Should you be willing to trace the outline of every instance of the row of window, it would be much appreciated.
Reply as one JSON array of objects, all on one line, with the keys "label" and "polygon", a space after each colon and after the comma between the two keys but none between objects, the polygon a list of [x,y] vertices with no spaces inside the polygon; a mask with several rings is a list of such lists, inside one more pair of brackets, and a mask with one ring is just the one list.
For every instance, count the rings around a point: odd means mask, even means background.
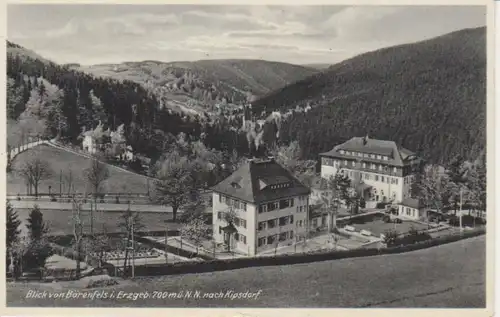
[{"label": "row of window", "polygon": [[227,196],[221,195],[219,195],[219,202],[224,203],[229,206],[231,206],[235,208],[240,210],[247,211],[247,206],[246,202],[243,202],[233,198]]},{"label": "row of window", "polygon": [[261,204],[259,207],[259,213],[270,212],[275,210],[288,208],[294,206],[294,199],[284,199],[278,201],[270,202],[265,204]]},{"label": "row of window", "polygon": [[285,226],[289,224],[293,224],[294,220],[294,219],[293,215],[289,215],[291,216],[288,216],[272,219],[265,221],[259,222],[258,225],[258,229],[259,231],[263,230],[270,229],[280,226]]},{"label": "row of window", "polygon": [[[234,221],[234,225],[240,227],[247,228],[247,221],[244,219],[240,219],[242,218],[235,217]],[[219,211],[217,214],[217,218],[218,220],[222,220],[224,215],[224,212]]]},{"label": "row of window", "polygon": [[407,216],[417,217],[416,216],[416,211],[415,209],[407,208],[409,207],[404,208],[404,207],[402,208],[406,210],[404,210]]},{"label": "row of window", "polygon": [[404,178],[404,184],[411,184],[414,179],[414,176],[412,175],[409,176]]},{"label": "row of window", "polygon": [[[247,242],[246,236],[240,233],[236,233],[235,232],[234,237],[235,240],[243,243],[246,244]],[[223,234],[222,226],[219,226],[219,234]]]},{"label": "row of window", "polygon": [[[363,162],[361,162],[361,167],[365,169],[369,169],[383,171],[389,171],[390,167],[386,165],[382,164]],[[324,165],[333,166],[337,168],[339,168],[340,164],[340,161],[329,158],[323,158],[322,163]],[[356,167],[356,161],[352,160],[353,161],[345,160],[343,162],[344,167],[345,166],[349,166]],[[397,173],[398,169],[397,167],[392,167],[392,171],[393,173]]]},{"label": "row of window", "polygon": [[384,155],[380,155],[374,154],[363,153],[351,151],[340,150],[340,154],[345,155],[355,156],[368,158],[382,160],[389,160],[389,157]]},{"label": "row of window", "polygon": [[292,231],[286,231],[288,232],[284,232],[277,234],[265,237],[259,238],[258,241],[258,247],[260,247],[266,245],[272,245],[276,243],[276,242],[289,240],[294,238],[294,232]]},{"label": "row of window", "polygon": [[297,213],[302,212],[306,212],[307,210],[307,206],[298,206],[297,205],[296,210]]},{"label": "row of window", "polygon": [[[389,184],[393,184],[397,185],[398,183],[398,178],[380,175],[367,173],[359,172],[360,174],[360,179],[363,180],[371,180],[378,181]],[[342,170],[341,173],[353,179],[354,173],[357,173],[357,171],[347,170]]]}]

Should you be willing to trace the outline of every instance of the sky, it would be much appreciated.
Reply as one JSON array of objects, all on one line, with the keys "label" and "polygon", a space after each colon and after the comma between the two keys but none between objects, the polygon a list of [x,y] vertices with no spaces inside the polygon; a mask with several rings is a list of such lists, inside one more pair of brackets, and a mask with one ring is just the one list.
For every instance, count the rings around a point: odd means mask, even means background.
[{"label": "sky", "polygon": [[301,64],[332,64],[362,53],[385,47],[423,40],[465,28],[484,26],[486,22],[486,8],[479,6],[308,6],[178,5],[162,5],[18,4],[9,4],[7,10],[7,36],[10,41],[33,50],[44,57],[59,63],[78,63],[85,65],[151,60],[166,61],[188,61],[204,59],[222,59],[231,58],[260,59]]}]

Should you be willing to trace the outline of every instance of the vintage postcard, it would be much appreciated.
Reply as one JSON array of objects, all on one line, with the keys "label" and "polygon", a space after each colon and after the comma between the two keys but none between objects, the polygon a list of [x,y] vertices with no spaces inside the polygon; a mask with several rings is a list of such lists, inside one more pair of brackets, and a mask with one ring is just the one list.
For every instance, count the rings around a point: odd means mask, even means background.
[{"label": "vintage postcard", "polygon": [[5,90],[4,142],[5,184],[1,194],[6,207],[3,256],[5,315],[61,314],[106,315],[163,314],[156,310],[138,310],[126,308],[169,308],[172,315],[275,316],[278,312],[258,308],[286,309],[287,316],[331,315],[340,308],[343,315],[375,314],[492,316],[493,312],[494,201],[493,182],[493,1],[477,1],[412,3],[408,1],[303,3],[272,2],[202,3],[137,2],[119,3],[8,2],[2,9],[6,21],[3,77]]}]

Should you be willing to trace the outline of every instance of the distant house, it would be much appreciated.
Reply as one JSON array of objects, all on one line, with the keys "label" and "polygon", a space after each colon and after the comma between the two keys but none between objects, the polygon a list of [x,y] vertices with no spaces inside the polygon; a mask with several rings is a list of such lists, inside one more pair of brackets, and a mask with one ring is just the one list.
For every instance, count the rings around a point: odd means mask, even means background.
[{"label": "distant house", "polygon": [[410,197],[410,189],[416,173],[421,166],[422,159],[413,152],[398,145],[392,141],[372,139],[367,136],[365,137],[354,137],[347,141],[334,147],[331,151],[320,154],[321,160],[321,177],[326,178],[334,175],[338,172],[342,173],[351,179],[359,181],[359,190],[363,193],[368,206],[368,202],[392,202],[396,203],[402,201],[406,198]]},{"label": "distant house", "polygon": [[423,207],[419,205],[419,201],[417,199],[411,198],[406,198],[398,204],[398,215],[404,218],[408,218],[416,220],[426,216],[424,208]]},{"label": "distant house", "polygon": [[[275,247],[277,243],[281,245],[294,243],[298,237],[305,235],[308,223],[308,210],[310,190],[273,159],[267,160],[251,160],[245,163],[231,175],[212,188],[213,192],[213,237],[216,242],[230,246],[231,250],[250,255],[255,255],[265,250]],[[224,215],[230,209],[234,210],[237,217],[233,224],[225,222]]]},{"label": "distant house", "polygon": [[92,134],[92,131],[87,131],[89,132],[84,133],[84,137],[82,143],[82,149],[87,152],[91,154],[96,154],[98,150],[98,145],[96,141],[96,140]]}]

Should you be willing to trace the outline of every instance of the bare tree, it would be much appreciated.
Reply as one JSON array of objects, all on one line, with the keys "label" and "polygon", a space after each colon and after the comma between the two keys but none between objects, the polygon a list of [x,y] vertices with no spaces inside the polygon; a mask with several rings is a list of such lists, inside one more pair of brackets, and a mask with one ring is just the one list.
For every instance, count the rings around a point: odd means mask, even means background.
[{"label": "bare tree", "polygon": [[[131,243],[134,233],[144,228],[139,213],[133,211],[129,208],[121,215],[120,219],[119,226],[126,235],[125,257],[124,262],[124,273],[128,272],[127,271],[127,267],[129,255],[129,247]],[[135,248],[135,245],[132,245],[132,248]]]},{"label": "bare tree", "polygon": [[31,187],[33,187],[35,192],[35,196],[38,197],[38,190],[40,182],[51,177],[52,171],[48,162],[41,159],[35,156],[23,164],[18,171],[21,176],[25,179],[26,183],[30,188],[29,192],[31,195]]},{"label": "bare tree", "polygon": [[[101,192],[103,184],[110,176],[109,170],[107,165],[101,162],[95,157],[91,161],[89,167],[84,170],[84,176],[86,180],[91,187],[94,200],[94,206],[97,210],[97,200],[98,196]],[[93,219],[94,217],[93,212],[93,208],[91,208],[90,223],[90,227],[91,233],[93,236]]]},{"label": "bare tree", "polygon": [[74,191],[74,177],[73,170],[71,169],[66,170],[63,175],[64,183],[66,184],[67,188],[67,193],[69,197],[70,193]]},{"label": "bare tree", "polygon": [[80,260],[81,256],[82,246],[84,235],[82,215],[81,216],[82,206],[82,201],[75,196],[77,195],[73,195],[72,200],[72,221],[73,229],[74,245],[76,249],[76,278],[79,279],[80,277],[81,269]]},{"label": "bare tree", "polygon": [[180,232],[181,236],[190,241],[194,243],[196,247],[196,253],[200,252],[199,251],[199,246],[202,245],[203,240],[208,239],[210,229],[208,225],[206,225],[202,217],[200,216],[191,219],[181,227]]}]

